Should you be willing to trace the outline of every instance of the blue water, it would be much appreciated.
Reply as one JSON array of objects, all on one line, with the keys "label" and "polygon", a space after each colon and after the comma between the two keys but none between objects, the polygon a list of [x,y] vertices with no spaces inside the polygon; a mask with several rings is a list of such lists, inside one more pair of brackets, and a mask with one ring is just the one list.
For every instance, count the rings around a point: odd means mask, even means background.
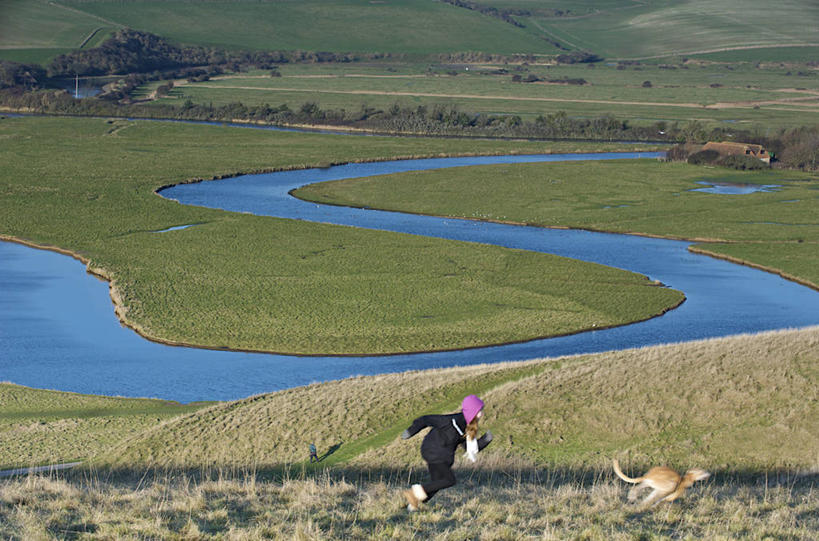
[{"label": "blue water", "polygon": [[200,224],[188,224],[184,225],[176,226],[171,227],[161,230],[154,231],[154,233],[163,233],[182,230],[198,225]]},{"label": "blue water", "polygon": [[[447,166],[573,159],[652,157],[651,153],[607,155],[529,156],[400,161],[285,172],[182,185],[163,190],[162,195],[181,202],[277,216],[374,228],[542,251],[633,270],[685,292],[687,299],[683,305],[659,318],[628,326],[518,344],[452,352],[374,357],[304,357],[205,350],[160,345],[144,339],[117,323],[105,283],[83,272],[83,264],[68,257],[11,243],[0,243],[0,379],[34,387],[111,395],[158,397],[182,401],[233,399],[295,386],[358,375],[593,352],[819,324],[819,293],[770,274],[687,252],[687,242],[578,231],[555,230],[318,205],[300,201],[288,195],[289,190],[311,182]],[[185,235],[188,230],[180,229],[162,234]]]},{"label": "blue water", "polygon": [[716,183],[705,181],[698,181],[697,184],[709,186],[705,188],[698,188],[690,190],[691,191],[717,194],[722,195],[745,195],[760,192],[773,192],[778,191],[783,186],[774,184],[770,185],[750,184],[722,183]]}]

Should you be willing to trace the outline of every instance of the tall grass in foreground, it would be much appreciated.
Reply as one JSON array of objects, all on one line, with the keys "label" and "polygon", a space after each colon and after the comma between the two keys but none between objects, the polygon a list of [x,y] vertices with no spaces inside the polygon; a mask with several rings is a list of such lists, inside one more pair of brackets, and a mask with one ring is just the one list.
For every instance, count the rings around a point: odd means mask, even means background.
[{"label": "tall grass in foreground", "polygon": [[690,490],[685,499],[647,511],[625,503],[625,487],[606,469],[561,472],[532,468],[519,462],[497,461],[460,473],[461,484],[440,494],[418,513],[408,514],[399,493],[410,482],[406,472],[398,470],[326,470],[311,475],[296,471],[272,477],[251,471],[213,471],[195,475],[179,470],[158,474],[133,472],[126,482],[106,472],[76,473],[65,476],[29,476],[0,483],[0,537],[28,539],[76,538],[83,539],[370,539],[591,539],[813,539],[819,528],[819,501],[816,497],[817,477],[787,474],[767,479],[763,476],[750,478],[736,471],[720,471],[708,482]]}]

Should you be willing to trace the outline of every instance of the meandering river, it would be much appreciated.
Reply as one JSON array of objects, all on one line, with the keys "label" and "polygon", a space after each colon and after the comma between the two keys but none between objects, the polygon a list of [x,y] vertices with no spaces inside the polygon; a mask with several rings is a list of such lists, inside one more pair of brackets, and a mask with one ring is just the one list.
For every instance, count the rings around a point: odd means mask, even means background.
[{"label": "meandering river", "polygon": [[[111,395],[157,397],[181,401],[233,399],[310,383],[357,375],[585,353],[819,324],[819,293],[765,272],[689,253],[686,242],[632,236],[518,226],[320,205],[299,201],[288,194],[293,189],[312,182],[425,169],[482,164],[589,159],[625,159],[657,156],[651,153],[519,156],[396,161],[246,176],[163,189],[161,195],[184,203],[266,215],[395,231],[546,252],[627,269],[649,276],[685,293],[687,300],[679,308],[652,320],[626,326],[516,344],[459,351],[375,357],[308,357],[207,350],[166,346],[145,340],[119,324],[112,311],[107,284],[85,273],[83,264],[67,256],[10,243],[0,243],[0,379],[34,387]],[[186,235],[187,228],[176,228],[159,234]]]}]

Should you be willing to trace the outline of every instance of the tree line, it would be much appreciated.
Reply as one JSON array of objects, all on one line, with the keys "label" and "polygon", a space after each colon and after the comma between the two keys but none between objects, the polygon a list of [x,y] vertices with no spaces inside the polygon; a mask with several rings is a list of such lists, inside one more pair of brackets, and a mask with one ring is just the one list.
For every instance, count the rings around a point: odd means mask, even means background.
[{"label": "tree line", "polygon": [[279,64],[298,63],[349,62],[390,58],[390,53],[342,53],[307,51],[228,51],[212,47],[192,46],[178,46],[157,35],[130,29],[121,29],[96,48],[75,51],[57,56],[47,65],[47,74],[51,77],[107,75],[150,72],[160,70],[169,70],[195,66],[214,66],[251,67],[262,69],[269,69]]},{"label": "tree line", "polygon": [[[595,118],[574,118],[562,112],[541,115],[529,121],[515,115],[494,115],[466,112],[454,105],[404,106],[397,103],[386,109],[363,106],[357,109],[323,109],[314,102],[306,102],[296,109],[284,104],[276,106],[265,104],[249,106],[239,102],[218,106],[187,101],[179,105],[167,104],[121,103],[115,100],[89,98],[78,100],[65,91],[31,91],[19,87],[0,91],[0,105],[13,110],[45,114],[54,114],[153,118],[229,122],[249,122],[271,125],[316,125],[369,130],[377,133],[414,135],[610,141],[703,142],[710,140],[735,140],[763,145],[776,156],[781,166],[815,171],[819,165],[819,126],[794,128],[770,137],[732,129],[730,134],[723,128],[708,129],[700,122],[669,123],[661,122],[648,125],[634,125],[627,121],[610,116]],[[672,159],[687,159],[690,152],[679,151],[680,147],[669,152]]]}]

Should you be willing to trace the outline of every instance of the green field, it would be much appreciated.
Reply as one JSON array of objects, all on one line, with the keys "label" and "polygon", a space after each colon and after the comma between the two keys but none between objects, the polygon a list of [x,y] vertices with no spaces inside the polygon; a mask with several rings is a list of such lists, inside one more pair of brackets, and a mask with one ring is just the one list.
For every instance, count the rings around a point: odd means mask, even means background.
[{"label": "green field", "polygon": [[[776,55],[776,47],[799,45],[819,46],[819,6],[809,0],[785,0],[774,5],[762,0],[746,0],[739,5],[728,0],[706,0],[681,2],[670,0],[655,0],[643,2],[613,2],[592,16],[573,18],[535,18],[529,19],[534,27],[578,49],[587,49],[608,58],[648,59],[682,55],[689,56],[705,53],[725,53],[732,55],[736,49],[749,51],[748,59],[765,60],[768,54]],[[494,0],[493,4],[504,5],[504,0]]]},{"label": "green field", "polygon": [[[644,160],[637,163],[599,162],[579,162],[556,164],[523,164],[461,168],[450,171],[429,171],[316,184],[297,190],[296,195],[310,200],[428,214],[532,224],[547,227],[564,227],[710,241],[700,248],[716,253],[724,253],[755,264],[786,273],[819,289],[819,222],[819,178],[814,174],[776,170],[741,172],[718,168]],[[781,190],[743,195],[721,195],[691,191],[703,187],[697,182],[714,183],[780,185]]]},{"label": "green field", "polygon": [[406,0],[378,3],[367,0],[307,0],[296,2],[217,1],[213,2],[158,1],[119,2],[106,0],[92,2],[64,0],[60,4],[136,29],[150,32],[184,43],[221,47],[228,49],[291,50],[398,53],[423,55],[465,51],[476,51],[505,54],[524,53],[557,53],[558,49],[546,41],[499,20],[442,3],[423,0]]},{"label": "green field", "polygon": [[[710,127],[736,124],[744,129],[756,129],[763,133],[819,121],[819,75],[813,70],[774,65],[757,68],[749,64],[736,65],[682,64],[672,66],[642,65],[619,69],[615,64],[600,64],[593,68],[582,66],[533,66],[507,69],[505,74],[497,74],[505,66],[476,64],[457,67],[457,71],[438,65],[387,63],[376,66],[340,65],[285,65],[280,68],[281,77],[270,77],[266,71],[222,75],[205,82],[192,83],[178,79],[169,95],[151,103],[181,105],[184,101],[217,106],[240,102],[246,105],[287,105],[295,111],[308,101],[318,104],[322,109],[356,111],[364,107],[386,110],[397,104],[405,108],[451,106],[467,112],[494,115],[518,115],[530,121],[538,116],[562,111],[573,117],[594,118],[609,115],[638,125],[659,122],[700,122]],[[512,82],[514,74],[546,80],[585,79],[586,85]],[[141,87],[134,97],[145,98],[159,82]],[[645,81],[651,81],[650,88],[642,87]]]},{"label": "green field", "polygon": [[86,48],[98,46],[101,42],[117,25],[93,15],[73,8],[42,0],[0,0],[0,59],[29,63],[45,63],[53,57],[81,47]]},{"label": "green field", "polygon": [[[660,314],[683,300],[682,293],[658,286],[640,275],[542,254],[412,236],[256,216],[185,206],[156,196],[153,190],[167,184],[253,172],[399,157],[516,152],[552,152],[636,148],[617,144],[500,142],[417,138],[359,138],[145,121],[29,117],[0,120],[4,172],[0,180],[0,235],[69,250],[88,261],[89,268],[111,280],[122,318],[143,335],[160,340],[204,346],[312,354],[379,353],[451,349],[529,339],[630,322]],[[189,229],[160,234],[154,232],[182,224],[200,224]]]},{"label": "green field", "polygon": [[524,0],[489,0],[478,5],[527,10],[530,14],[512,17],[524,26],[519,28],[496,17],[441,2],[414,0],[375,2],[367,0],[312,0],[296,2],[242,1],[189,2],[184,0],[121,2],[110,0],[62,0],[58,2],[3,0],[4,15],[0,43],[5,50],[47,47],[76,47],[96,28],[128,27],[157,34],[182,43],[237,49],[396,53],[422,56],[473,51],[502,54],[554,55],[569,50],[589,50],[605,58],[655,59],[705,54],[718,59],[740,59],[752,62],[783,59],[782,48],[789,50],[787,59],[813,60],[819,44],[819,7],[808,0],[787,0],[774,6],[761,0],[745,1],[740,8],[729,0],[678,2],[668,0],[584,2],[539,2]]},{"label": "green field", "polygon": [[[339,538],[462,539],[578,538],[591,540],[670,539],[811,539],[819,526],[815,471],[819,441],[816,393],[819,327],[583,356],[352,378],[218,404],[145,426],[131,411],[141,403],[0,385],[1,403],[15,400],[49,412],[39,425],[56,460],[75,456],[61,441],[78,408],[106,407],[119,412],[133,430],[121,444],[110,439],[86,446],[86,463],[75,471],[0,480],[0,536],[17,538],[162,539],[335,539]],[[405,442],[398,436],[417,414],[455,411],[463,394],[477,392],[487,403],[481,430],[490,429],[496,437],[474,466],[456,456],[457,485],[440,493],[416,515],[405,512],[400,491],[427,476],[418,451],[421,435]],[[683,499],[647,511],[626,502],[627,486],[611,474],[610,460],[616,456],[632,476],[664,462],[680,472],[695,465],[712,471],[711,479],[693,486]],[[8,462],[9,449],[29,442],[26,421],[0,424],[0,437],[12,447],[0,446],[0,462]],[[323,460],[317,465],[307,464],[307,444],[315,441]]]}]

